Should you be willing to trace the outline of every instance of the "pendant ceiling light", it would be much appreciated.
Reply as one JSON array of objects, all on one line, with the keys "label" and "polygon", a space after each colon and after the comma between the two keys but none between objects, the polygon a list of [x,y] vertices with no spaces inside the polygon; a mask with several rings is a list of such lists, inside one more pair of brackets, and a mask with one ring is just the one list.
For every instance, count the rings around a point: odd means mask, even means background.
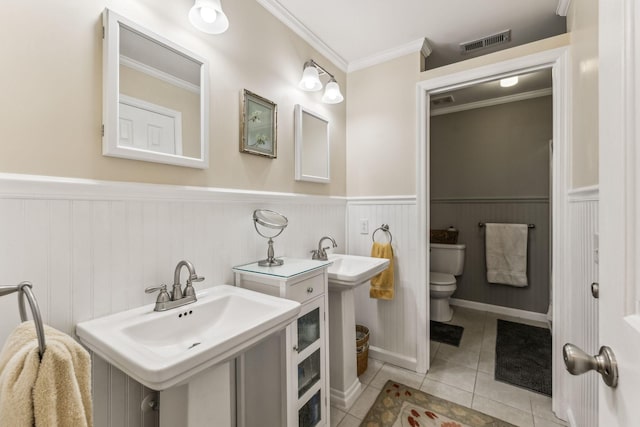
[{"label": "pendant ceiling light", "polygon": [[195,0],[195,4],[191,9],[189,13],[189,19],[192,25],[201,31],[210,34],[220,34],[224,32],[228,29],[229,23],[228,19],[222,10],[221,4],[220,0]]},{"label": "pendant ceiling light", "polygon": [[336,104],[343,101],[344,97],[341,93],[340,88],[334,76],[312,59],[304,63],[303,71],[303,75],[298,85],[301,90],[308,91],[320,91],[323,86],[319,76],[326,74],[330,78],[322,98],[322,102],[330,104]]}]

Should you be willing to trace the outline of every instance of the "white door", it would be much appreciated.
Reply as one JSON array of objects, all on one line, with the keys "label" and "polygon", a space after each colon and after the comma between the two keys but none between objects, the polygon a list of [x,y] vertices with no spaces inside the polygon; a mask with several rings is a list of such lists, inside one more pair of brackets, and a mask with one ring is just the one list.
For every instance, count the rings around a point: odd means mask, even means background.
[{"label": "white door", "polygon": [[182,155],[181,133],[181,113],[170,109],[137,99],[122,95],[119,105],[119,145],[162,153]]},{"label": "white door", "polygon": [[600,381],[599,396],[599,426],[640,426],[640,153],[638,127],[640,123],[640,69],[639,62],[640,35],[636,33],[640,27],[640,6],[636,0],[599,0],[599,163],[600,185],[600,276],[599,325],[600,344],[611,348],[617,360],[619,372],[619,382],[617,388],[610,388]]}]

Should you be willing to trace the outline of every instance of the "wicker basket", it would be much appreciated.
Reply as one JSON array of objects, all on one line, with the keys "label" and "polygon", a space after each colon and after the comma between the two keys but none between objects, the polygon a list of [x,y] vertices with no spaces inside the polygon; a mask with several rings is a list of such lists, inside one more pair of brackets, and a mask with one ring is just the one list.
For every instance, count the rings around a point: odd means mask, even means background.
[{"label": "wicker basket", "polygon": [[356,325],[356,340],[357,362],[357,375],[359,376],[363,374],[366,370],[368,366],[369,336],[369,329],[362,325]]},{"label": "wicker basket", "polygon": [[361,347],[357,347],[357,376],[361,376],[367,369],[368,365],[368,361],[369,343],[367,343]]},{"label": "wicker basket", "polygon": [[456,244],[458,239],[458,231],[440,230],[430,230],[430,243],[454,244]]}]

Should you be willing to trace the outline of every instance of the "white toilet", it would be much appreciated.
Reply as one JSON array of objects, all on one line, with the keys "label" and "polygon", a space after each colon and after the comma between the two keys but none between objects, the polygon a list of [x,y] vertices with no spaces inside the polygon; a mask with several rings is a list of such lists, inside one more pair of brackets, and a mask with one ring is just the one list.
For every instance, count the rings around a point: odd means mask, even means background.
[{"label": "white toilet", "polygon": [[442,244],[430,243],[430,264],[429,283],[430,289],[430,319],[443,322],[452,320],[453,311],[450,306],[449,299],[456,289],[456,278],[453,276],[459,276],[463,272],[465,248],[465,244]]}]

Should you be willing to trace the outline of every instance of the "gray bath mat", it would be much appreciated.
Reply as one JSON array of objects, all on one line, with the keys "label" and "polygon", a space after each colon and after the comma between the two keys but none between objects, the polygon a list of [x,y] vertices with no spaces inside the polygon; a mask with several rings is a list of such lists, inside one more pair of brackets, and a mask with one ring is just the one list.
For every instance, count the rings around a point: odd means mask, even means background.
[{"label": "gray bath mat", "polygon": [[460,343],[464,328],[460,326],[448,324],[440,322],[434,321],[430,321],[430,340],[451,345],[458,347]]},{"label": "gray bath mat", "polygon": [[495,379],[504,382],[534,391],[548,396],[552,395],[552,361],[551,346],[552,342],[551,335],[548,329],[498,319],[495,366]]}]

